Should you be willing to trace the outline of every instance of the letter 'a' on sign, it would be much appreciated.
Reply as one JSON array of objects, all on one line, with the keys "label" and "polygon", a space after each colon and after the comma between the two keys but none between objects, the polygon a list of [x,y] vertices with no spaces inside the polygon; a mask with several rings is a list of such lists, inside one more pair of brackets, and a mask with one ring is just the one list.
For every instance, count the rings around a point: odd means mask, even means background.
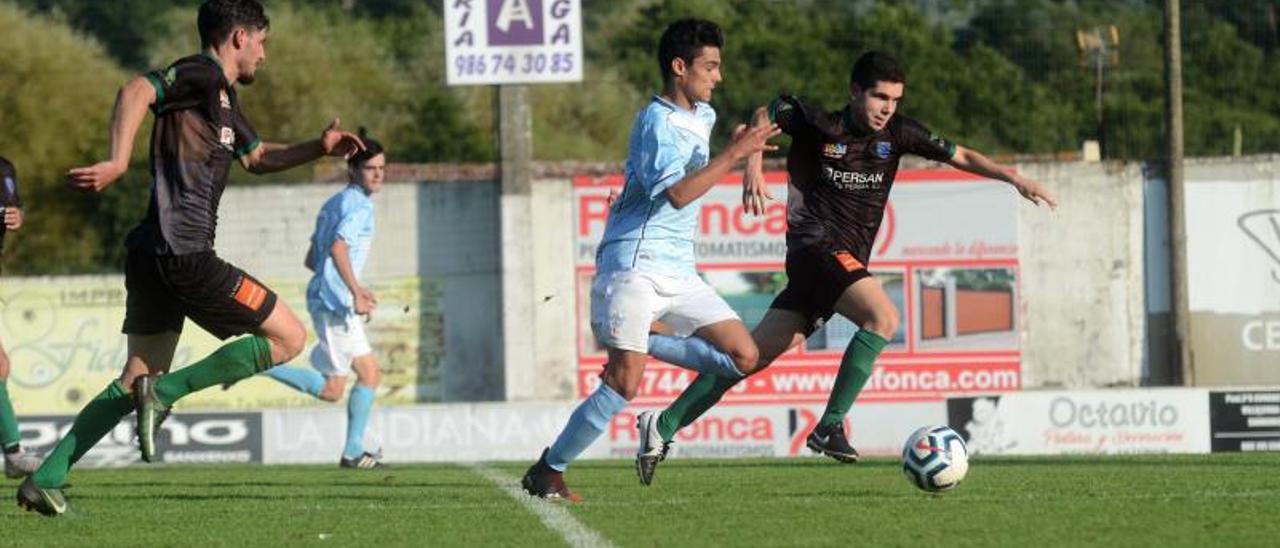
[{"label": "letter 'a' on sign", "polygon": [[583,69],[581,8],[581,0],[445,0],[446,73],[448,85],[474,85],[581,82]]}]

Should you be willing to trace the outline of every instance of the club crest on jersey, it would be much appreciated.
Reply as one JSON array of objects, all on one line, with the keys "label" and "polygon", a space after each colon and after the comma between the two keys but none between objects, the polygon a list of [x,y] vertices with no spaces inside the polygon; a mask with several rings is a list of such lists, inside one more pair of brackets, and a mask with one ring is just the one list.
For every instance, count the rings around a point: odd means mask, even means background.
[{"label": "club crest on jersey", "polygon": [[221,108],[226,109],[230,109],[231,105],[229,97],[225,89],[219,91],[219,99]]},{"label": "club crest on jersey", "polygon": [[220,143],[229,149],[233,146],[235,137],[232,129],[224,126],[220,131]]},{"label": "club crest on jersey", "polygon": [[874,148],[874,152],[876,156],[883,159],[888,159],[892,151],[891,143],[887,141],[876,141]]},{"label": "club crest on jersey", "polygon": [[823,155],[829,158],[838,159],[842,158],[846,154],[847,148],[846,144],[836,143],[826,143],[823,147]]}]

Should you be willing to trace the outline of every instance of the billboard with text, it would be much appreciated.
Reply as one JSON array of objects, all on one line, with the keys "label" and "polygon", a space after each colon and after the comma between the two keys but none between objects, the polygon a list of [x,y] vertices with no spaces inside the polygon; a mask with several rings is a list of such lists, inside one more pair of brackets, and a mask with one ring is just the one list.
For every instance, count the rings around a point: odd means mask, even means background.
[{"label": "billboard with text", "polygon": [[[899,172],[869,265],[901,313],[900,331],[891,339],[859,401],[938,400],[948,394],[1017,390],[1021,388],[1018,326],[1016,212],[1017,196],[1004,185],[951,169],[905,170]],[[741,175],[731,175],[708,192],[701,204],[699,228],[695,240],[699,271],[751,327],[759,321],[775,296],[785,285],[786,173],[772,172],[765,176],[776,199],[761,217],[745,215],[741,201]],[[858,328],[837,315],[803,345],[783,355],[770,368],[737,385],[725,400],[739,403],[812,403],[825,401],[836,376],[840,356]],[[579,177],[574,180],[574,221],[578,327],[579,397],[595,388],[606,355],[590,331],[589,293],[594,274],[594,258],[608,215],[608,194],[623,184],[623,176]],[[648,368],[637,403],[662,403],[674,398],[692,381],[694,373],[655,361]]]}]

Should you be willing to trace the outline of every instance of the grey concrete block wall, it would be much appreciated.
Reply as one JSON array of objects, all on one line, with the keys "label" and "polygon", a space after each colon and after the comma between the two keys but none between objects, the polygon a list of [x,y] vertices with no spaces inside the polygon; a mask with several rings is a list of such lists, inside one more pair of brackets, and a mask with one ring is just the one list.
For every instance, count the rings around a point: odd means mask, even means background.
[{"label": "grey concrete block wall", "polygon": [[[442,376],[434,398],[455,401],[571,399],[574,395],[577,368],[575,271],[573,266],[572,185],[566,177],[537,178],[528,199],[528,256],[533,262],[533,306],[506,307],[502,300],[500,201],[498,184],[490,180],[475,182],[390,183],[377,198],[379,231],[367,274],[373,277],[418,276],[431,279],[441,312],[444,347],[438,354]],[[1019,170],[1047,184],[1063,204],[1056,212],[1023,204],[1018,215],[1020,321],[1024,388],[1131,386],[1142,384],[1145,329],[1143,175],[1138,164],[1038,163],[1018,165]],[[317,209],[341,185],[309,184],[229,188],[223,202],[219,252],[259,277],[306,278],[301,262]],[[522,359],[519,369],[509,370],[503,357],[503,324],[526,327],[532,332],[531,359]]]},{"label": "grey concrete block wall", "polygon": [[1058,198],[1060,205],[1056,212],[1026,204],[1018,210],[1018,236],[1021,294],[1021,345],[1024,388],[1137,386],[1141,384],[1145,315],[1143,277],[1143,177],[1138,164],[1058,163],[1018,165],[1019,171],[1045,184]]},{"label": "grey concrete block wall", "polygon": [[[389,183],[374,198],[377,211],[377,234],[364,275],[370,280],[418,277],[424,282],[423,298],[440,298],[438,303],[421,303],[420,310],[439,309],[442,325],[424,323],[422,329],[441,329],[444,349],[425,348],[439,363],[439,385],[423,388],[420,399],[449,401],[534,400],[572,399],[576,385],[575,306],[572,237],[572,190],[568,178],[537,179],[529,199],[529,226],[517,232],[519,239],[513,245],[527,246],[534,267],[532,307],[504,307],[502,295],[499,188],[494,181]],[[218,254],[264,280],[305,280],[311,275],[302,264],[317,212],[325,200],[344,187],[338,183],[299,184],[229,187],[222,199]],[[518,371],[504,370],[503,319],[532,331],[531,357]],[[305,304],[292,303],[300,313]]]}]

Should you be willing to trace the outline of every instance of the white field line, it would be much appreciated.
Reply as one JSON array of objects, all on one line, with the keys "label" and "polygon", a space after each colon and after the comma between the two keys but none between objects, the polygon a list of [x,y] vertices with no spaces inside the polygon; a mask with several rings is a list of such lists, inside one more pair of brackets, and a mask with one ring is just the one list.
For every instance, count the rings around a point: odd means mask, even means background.
[{"label": "white field line", "polygon": [[467,463],[466,467],[493,483],[539,518],[544,525],[559,535],[570,547],[589,547],[614,548],[613,544],[597,532],[585,526],[568,511],[556,503],[528,495],[523,490],[516,479],[498,470],[489,467],[482,463]]}]

